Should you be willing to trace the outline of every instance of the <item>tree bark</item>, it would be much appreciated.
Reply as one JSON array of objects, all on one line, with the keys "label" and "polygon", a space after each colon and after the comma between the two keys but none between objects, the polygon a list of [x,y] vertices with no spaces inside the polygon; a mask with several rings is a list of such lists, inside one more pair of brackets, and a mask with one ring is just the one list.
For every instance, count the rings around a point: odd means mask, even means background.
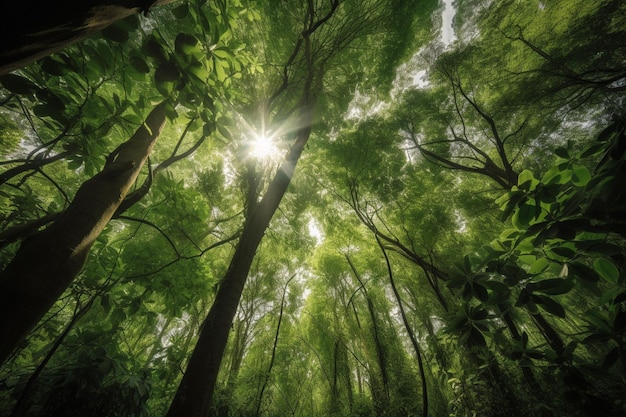
[{"label": "tree bark", "polygon": [[227,271],[219,287],[213,304],[201,328],[198,340],[176,394],[166,417],[204,417],[208,413],[220,365],[227,342],[229,333],[254,256],[268,226],[290,182],[301,154],[310,136],[313,113],[313,98],[305,98],[301,123],[302,128],[298,131],[296,140],[272,181],[267,191],[247,221]]},{"label": "tree bark", "polygon": [[72,282],[82,268],[92,245],[109,221],[131,188],[154,145],[165,122],[165,101],[153,108],[144,123],[129,140],[118,147],[108,158],[103,170],[82,184],[69,207],[51,226],[24,241],[13,259],[0,275],[0,363],[4,362]]},{"label": "tree bark", "polygon": [[43,0],[9,1],[5,2],[3,15],[6,21],[14,20],[16,25],[4,24],[0,30],[0,34],[3,44],[0,54],[0,75],[8,73],[49,55],[88,37],[117,21],[141,11],[146,13],[150,7],[171,3],[176,0],[65,0],[61,2]]}]

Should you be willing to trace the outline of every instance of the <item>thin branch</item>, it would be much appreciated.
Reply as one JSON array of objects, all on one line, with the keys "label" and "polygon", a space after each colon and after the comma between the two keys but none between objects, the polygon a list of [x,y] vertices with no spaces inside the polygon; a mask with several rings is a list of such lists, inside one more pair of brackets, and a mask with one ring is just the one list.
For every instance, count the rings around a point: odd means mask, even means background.
[{"label": "thin branch", "polygon": [[173,242],[165,232],[155,224],[147,220],[139,218],[124,215],[120,215],[115,218],[121,220],[126,220],[136,222],[147,225],[153,228],[166,239],[178,257],[181,257],[180,253],[177,248]]}]

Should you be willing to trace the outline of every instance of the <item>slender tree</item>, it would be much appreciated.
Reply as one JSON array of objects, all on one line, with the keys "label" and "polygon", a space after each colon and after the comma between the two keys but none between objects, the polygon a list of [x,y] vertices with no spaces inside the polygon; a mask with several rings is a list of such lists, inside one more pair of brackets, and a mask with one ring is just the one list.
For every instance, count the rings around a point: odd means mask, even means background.
[{"label": "slender tree", "polygon": [[[290,76],[293,66],[298,63],[302,66],[300,76],[303,80],[296,108],[298,115],[294,141],[260,201],[253,203],[252,211],[248,206],[249,215],[226,274],[222,279],[213,304],[201,328],[199,338],[177,392],[166,417],[185,416],[202,416],[208,412],[232,322],[258,246],[292,179],[297,164],[311,134],[316,102],[321,89],[326,66],[334,55],[352,42],[369,25],[379,12],[379,4],[352,17],[339,20],[335,27],[333,19],[339,7],[339,0],[333,0],[327,8],[320,8],[312,1],[308,1],[304,7],[304,26],[284,67],[280,85],[267,101],[266,109],[271,109],[279,97],[291,88],[293,81]],[[315,39],[318,32],[330,37],[326,39]],[[325,31],[327,25],[332,29]]]},{"label": "slender tree", "polygon": [[163,101],[155,107],[130,139],[122,144],[108,156],[104,169],[82,185],[67,210],[48,228],[24,241],[12,261],[0,274],[0,332],[3,336],[0,345],[0,363],[4,361],[19,344],[69,285],[80,271],[95,240],[115,213],[134,183],[157,140],[165,123],[167,101]]}]

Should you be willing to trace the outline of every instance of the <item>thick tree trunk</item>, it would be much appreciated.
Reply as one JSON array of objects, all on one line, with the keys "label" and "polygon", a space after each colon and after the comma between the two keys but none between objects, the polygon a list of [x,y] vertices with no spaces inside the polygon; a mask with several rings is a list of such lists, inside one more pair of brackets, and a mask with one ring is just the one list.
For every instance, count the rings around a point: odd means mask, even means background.
[{"label": "thick tree trunk", "polygon": [[211,402],[221,362],[227,342],[229,333],[254,256],[268,226],[291,180],[298,161],[311,132],[312,110],[312,100],[308,100],[301,119],[301,128],[294,143],[264,196],[247,221],[228,269],[221,283],[212,306],[201,328],[200,335],[176,394],[166,417],[203,417],[207,415]]},{"label": "thick tree trunk", "polygon": [[3,44],[0,54],[0,75],[13,71],[60,50],[76,42],[88,37],[121,19],[141,11],[146,12],[151,7],[169,3],[176,0],[64,0],[63,2],[46,0],[29,0],[15,1],[7,0],[3,6],[3,16],[6,22],[14,22],[14,25],[4,24],[0,30],[0,34]]},{"label": "thick tree trunk", "polygon": [[107,224],[135,181],[154,145],[165,122],[165,101],[154,108],[144,123],[129,140],[118,147],[109,157],[104,169],[81,186],[71,204],[55,223],[43,231],[25,240],[11,262],[0,275],[0,364],[11,354],[70,284],[82,268],[91,246]]}]

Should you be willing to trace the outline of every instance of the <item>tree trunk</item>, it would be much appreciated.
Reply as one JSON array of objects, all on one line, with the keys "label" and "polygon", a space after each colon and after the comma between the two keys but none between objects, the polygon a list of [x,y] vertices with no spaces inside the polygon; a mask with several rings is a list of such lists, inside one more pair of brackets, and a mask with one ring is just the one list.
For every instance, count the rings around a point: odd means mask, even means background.
[{"label": "tree trunk", "polygon": [[165,101],[155,107],[132,137],[110,154],[102,171],[82,184],[69,207],[50,227],[24,241],[12,261],[0,274],[0,357],[2,364],[67,288],[82,268],[92,245],[109,221],[135,181],[154,145],[165,122]]},{"label": "tree trunk", "polygon": [[209,409],[220,365],[227,342],[229,333],[254,256],[268,226],[290,182],[301,154],[311,133],[313,98],[305,98],[301,123],[302,128],[298,131],[296,140],[272,181],[266,193],[247,221],[228,269],[219,287],[213,304],[201,328],[198,340],[176,394],[166,417],[204,417]]},{"label": "tree trunk", "polygon": [[261,416],[261,408],[263,400],[263,396],[268,384],[275,360],[276,356],[276,352],[278,344],[281,326],[284,313],[285,301],[287,290],[289,283],[298,275],[294,274],[287,282],[284,287],[282,296],[277,325],[276,329],[272,348],[272,352],[270,358],[270,362],[266,371],[264,375],[263,382],[262,386],[260,390],[256,410],[256,415],[257,417]]},{"label": "tree trunk", "polygon": [[422,416],[427,417],[429,413],[428,389],[421,349],[406,314],[402,300],[396,285],[390,261],[383,245],[378,236],[376,236],[376,240],[381,250],[385,260],[387,268],[389,280],[401,314],[402,320],[413,347],[417,361],[422,387],[422,402],[423,400]]},{"label": "tree trunk", "polygon": [[170,3],[176,0],[66,0],[62,2],[45,0],[17,1],[8,0],[4,5],[3,17],[8,21],[15,20],[16,25],[4,24],[0,30],[0,34],[3,44],[0,54],[0,75],[8,73],[49,55],[88,37],[117,21],[141,11],[146,13],[150,7]]}]

